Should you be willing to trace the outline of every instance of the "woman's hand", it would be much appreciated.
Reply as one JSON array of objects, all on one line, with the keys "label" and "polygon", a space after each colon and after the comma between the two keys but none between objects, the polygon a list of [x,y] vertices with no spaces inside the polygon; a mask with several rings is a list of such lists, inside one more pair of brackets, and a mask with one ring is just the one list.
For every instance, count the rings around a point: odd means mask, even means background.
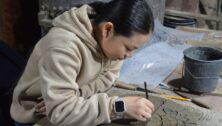
[{"label": "woman's hand", "polygon": [[44,101],[42,97],[39,97],[38,99],[40,102],[36,105],[35,110],[36,113],[40,114],[45,115],[46,109]]},{"label": "woman's hand", "polygon": [[154,110],[154,105],[148,100],[144,98],[140,97],[136,97],[130,96],[132,97],[124,97],[122,98],[124,102],[126,109],[126,114],[127,114],[132,117],[140,121],[145,121],[150,118],[151,118],[151,116]]}]

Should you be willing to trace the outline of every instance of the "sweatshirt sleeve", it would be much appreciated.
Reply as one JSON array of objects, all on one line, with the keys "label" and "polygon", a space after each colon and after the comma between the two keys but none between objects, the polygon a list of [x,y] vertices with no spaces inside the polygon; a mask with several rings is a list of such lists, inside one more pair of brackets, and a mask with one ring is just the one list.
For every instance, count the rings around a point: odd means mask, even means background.
[{"label": "sweatshirt sleeve", "polygon": [[98,77],[93,81],[90,84],[82,86],[80,89],[81,89],[81,95],[86,98],[87,98],[93,95],[91,94],[99,93],[103,92],[111,88],[114,83],[118,77],[119,76],[119,72],[122,64],[122,61],[110,61],[103,69],[101,73],[99,73]]},{"label": "sweatshirt sleeve", "polygon": [[76,78],[78,74],[81,64],[80,55],[78,55],[78,52],[72,52],[65,49],[56,48],[52,49],[49,49],[41,58],[38,66],[40,70],[41,88],[42,94],[46,107],[46,115],[49,120],[53,125],[64,126],[71,126],[75,125],[82,126],[93,125],[97,125],[103,123],[108,123],[111,121],[110,118],[111,109],[113,102],[117,97],[108,97],[107,94],[103,93],[96,94],[89,98],[90,99],[85,99],[79,96],[79,88],[76,82]]}]

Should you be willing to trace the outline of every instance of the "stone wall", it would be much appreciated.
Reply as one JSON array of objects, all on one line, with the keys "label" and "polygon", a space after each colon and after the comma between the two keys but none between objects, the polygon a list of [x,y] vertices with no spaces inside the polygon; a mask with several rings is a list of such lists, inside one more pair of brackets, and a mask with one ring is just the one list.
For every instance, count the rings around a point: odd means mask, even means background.
[{"label": "stone wall", "polygon": [[[51,17],[55,17],[57,13],[55,12],[62,12],[69,9],[74,6],[79,5],[86,3],[92,3],[90,2],[100,1],[98,0],[41,0],[39,1],[40,5],[40,16],[39,14],[40,25],[44,27],[45,26],[50,25],[50,22],[47,22],[50,16]],[[153,11],[154,15],[154,17],[160,19],[161,22],[163,22],[164,13],[165,5],[165,0],[146,0],[150,6]],[[99,0],[102,1],[107,2],[111,0]]]}]

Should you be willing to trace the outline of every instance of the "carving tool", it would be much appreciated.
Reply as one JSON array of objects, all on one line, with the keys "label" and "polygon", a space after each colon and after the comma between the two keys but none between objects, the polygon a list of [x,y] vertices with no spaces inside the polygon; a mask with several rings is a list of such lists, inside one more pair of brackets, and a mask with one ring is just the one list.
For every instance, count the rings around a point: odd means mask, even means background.
[{"label": "carving tool", "polygon": [[144,82],[145,91],[146,95],[146,99],[150,99],[149,98],[147,87],[147,84],[148,83]]},{"label": "carving tool", "polygon": [[178,95],[188,99],[190,99],[191,102],[199,106],[207,109],[211,109],[211,107],[204,103],[200,101],[194,99],[188,96],[187,96],[180,91],[182,90],[175,89],[171,87],[170,87],[166,84],[165,83],[161,83],[160,85],[162,90],[163,89],[164,89],[172,91]]},{"label": "carving tool", "polygon": [[127,84],[123,82],[117,81],[115,86],[119,88],[131,90],[137,91],[141,91],[146,93],[146,98],[149,99],[149,97],[148,93],[152,93],[157,94],[164,98],[179,100],[184,101],[190,101],[190,99],[178,96],[166,95],[164,95],[158,92],[152,91],[147,89],[147,84],[148,83],[144,82],[144,87],[145,87],[144,89],[139,87],[137,87],[133,85]]},{"label": "carving tool", "polygon": [[[193,103],[199,106],[207,109],[211,109],[212,108],[208,105],[200,101],[190,98],[192,103]],[[183,97],[188,98],[190,97],[188,96],[187,96],[177,91],[174,91],[175,93]]]},{"label": "carving tool", "polygon": [[[145,89],[142,88],[131,84],[127,84],[123,82],[119,81],[116,81],[115,83],[115,87],[118,87],[119,88],[131,90],[138,91],[146,92]],[[160,94],[162,93],[158,93],[158,92],[147,89],[147,92],[156,94]]]}]

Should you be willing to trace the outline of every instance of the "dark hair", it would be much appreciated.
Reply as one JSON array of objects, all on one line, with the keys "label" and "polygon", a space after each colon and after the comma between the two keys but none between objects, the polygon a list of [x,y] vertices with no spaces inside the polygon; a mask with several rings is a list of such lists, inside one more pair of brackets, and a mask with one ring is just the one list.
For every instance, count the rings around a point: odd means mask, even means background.
[{"label": "dark hair", "polygon": [[114,24],[114,28],[115,34],[120,35],[126,36],[127,37],[131,36],[133,32],[145,34],[152,32],[154,28],[154,21],[152,11],[145,0],[113,0],[111,1],[106,3],[102,2],[95,2],[90,4],[91,7],[93,7],[96,13],[92,18],[94,19],[95,23],[99,24],[99,23],[103,22],[108,21],[112,22]]}]

